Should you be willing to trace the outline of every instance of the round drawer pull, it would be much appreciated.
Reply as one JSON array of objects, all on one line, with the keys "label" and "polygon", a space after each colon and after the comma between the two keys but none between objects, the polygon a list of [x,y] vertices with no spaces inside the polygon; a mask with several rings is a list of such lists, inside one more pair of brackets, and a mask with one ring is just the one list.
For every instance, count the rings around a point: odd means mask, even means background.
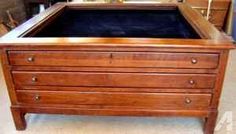
[{"label": "round drawer pull", "polygon": [[190,98],[186,97],[185,100],[186,105],[187,104],[191,104],[192,100]]},{"label": "round drawer pull", "polygon": [[37,78],[36,77],[32,77],[31,81],[33,82],[37,82]]},{"label": "round drawer pull", "polygon": [[35,95],[34,99],[35,101],[39,101],[41,97],[39,95]]},{"label": "round drawer pull", "polygon": [[198,60],[196,58],[192,58],[191,61],[192,64],[197,64]]},{"label": "round drawer pull", "polygon": [[29,62],[33,62],[34,61],[34,57],[32,56],[30,57],[28,57],[27,60]]},{"label": "round drawer pull", "polygon": [[189,84],[192,85],[194,85],[196,82],[193,80],[189,80]]}]

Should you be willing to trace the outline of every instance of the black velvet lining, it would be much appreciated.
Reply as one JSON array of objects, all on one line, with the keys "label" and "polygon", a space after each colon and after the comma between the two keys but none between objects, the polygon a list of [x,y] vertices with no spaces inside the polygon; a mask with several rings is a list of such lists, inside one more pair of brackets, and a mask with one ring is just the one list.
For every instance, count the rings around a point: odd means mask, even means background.
[{"label": "black velvet lining", "polygon": [[188,23],[178,10],[115,10],[78,10],[66,9],[63,13],[50,24],[37,33],[34,37],[135,37],[158,38],[186,38],[199,39],[200,37]]}]

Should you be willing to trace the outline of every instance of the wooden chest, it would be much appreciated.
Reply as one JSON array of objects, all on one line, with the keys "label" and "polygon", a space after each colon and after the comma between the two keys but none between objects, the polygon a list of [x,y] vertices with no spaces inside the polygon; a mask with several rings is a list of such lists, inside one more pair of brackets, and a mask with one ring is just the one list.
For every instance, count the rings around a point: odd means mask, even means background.
[{"label": "wooden chest", "polygon": [[[53,7],[25,23],[1,39],[2,61],[3,69],[12,105],[11,108],[17,130],[24,130],[26,126],[24,115],[28,113],[69,114],[92,115],[142,116],[187,116],[200,117],[205,119],[205,126],[204,130],[205,134],[213,134],[218,112],[217,110],[220,97],[229,49],[235,48],[231,42],[199,14],[186,5],[182,4],[165,4],[147,5],[129,4],[125,5],[115,4],[88,5],[66,4],[55,4]],[[92,9],[127,10],[127,12],[136,12],[141,9],[147,12],[153,12],[158,9],[171,14],[170,10],[179,10],[189,24],[199,36],[191,36],[199,39],[161,38],[124,38],[86,37],[82,38],[58,37],[43,38],[35,37],[39,31],[47,25],[52,24],[54,19],[61,14],[65,8],[76,9],[80,12],[83,9],[91,10]],[[44,28],[48,30],[51,28]]]}]

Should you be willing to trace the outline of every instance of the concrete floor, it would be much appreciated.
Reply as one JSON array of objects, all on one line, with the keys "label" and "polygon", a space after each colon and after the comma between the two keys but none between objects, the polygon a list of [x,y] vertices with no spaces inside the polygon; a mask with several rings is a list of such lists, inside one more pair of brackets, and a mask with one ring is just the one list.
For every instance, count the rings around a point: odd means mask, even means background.
[{"label": "concrete floor", "polygon": [[[0,74],[0,134],[203,134],[202,127],[202,123],[200,119],[194,118],[182,118],[178,117],[174,118],[158,117],[110,117],[88,116],[77,116],[55,115],[39,115],[31,114],[26,116],[28,125],[27,129],[24,131],[17,131],[15,130],[11,115],[9,108],[10,104],[5,83],[3,79],[2,71]],[[229,122],[223,122],[222,126],[219,130],[215,131],[215,134],[236,134],[236,50],[231,51],[224,86],[223,92],[220,105],[219,111],[218,124],[219,126],[219,121],[224,121],[222,120],[227,119],[223,117],[229,117],[231,116],[223,116],[233,114],[232,123],[230,118],[227,118]],[[232,130],[230,130],[230,125],[233,125]],[[227,131],[227,126],[229,127]]]}]

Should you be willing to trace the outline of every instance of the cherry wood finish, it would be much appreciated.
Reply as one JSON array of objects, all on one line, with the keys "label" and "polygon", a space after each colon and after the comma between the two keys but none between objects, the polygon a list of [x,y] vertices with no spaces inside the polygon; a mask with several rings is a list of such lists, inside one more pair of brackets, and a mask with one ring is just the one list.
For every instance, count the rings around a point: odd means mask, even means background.
[{"label": "cherry wood finish", "polygon": [[[214,88],[215,79],[215,75],[205,74],[173,74],[143,73],[106,73],[88,72],[90,73],[84,72],[32,72],[16,71],[18,72],[13,71],[12,73],[15,85],[19,86],[24,85],[30,85],[53,86],[78,86],[101,87],[132,87],[163,88],[207,88]],[[146,82],[140,82],[144,80]]]},{"label": "cherry wood finish", "polygon": [[16,129],[19,130],[24,130],[26,127],[26,121],[24,115],[25,117],[25,113],[23,112],[19,109],[11,107],[11,110],[12,114]]},{"label": "cherry wood finish", "polygon": [[[220,98],[228,56],[229,50],[234,48],[231,42],[212,25],[204,19],[201,15],[185,4],[117,4],[89,4],[59,3],[46,10],[46,11],[28,21],[0,39],[2,63],[5,78],[11,102],[11,107],[12,113],[17,130],[24,130],[26,127],[25,114],[31,113],[65,114],[98,115],[135,116],[187,116],[205,118],[205,125],[204,130],[205,134],[213,134],[218,112],[218,106]],[[199,35],[202,39],[185,39],[117,38],[40,38],[31,37],[61,14],[66,7],[76,9],[128,9],[132,10],[137,9],[146,9],[151,10],[164,9],[168,10],[178,8],[185,18]]]},{"label": "cherry wood finish", "polygon": [[206,123],[204,125],[204,133],[206,134],[210,134],[214,133],[214,127],[216,124],[216,123],[218,112],[214,111],[211,111],[208,118],[204,119],[206,120]]},{"label": "cherry wood finish", "polygon": [[10,65],[25,65],[48,66],[78,66],[111,67],[151,67],[155,68],[159,67],[168,68],[217,68],[219,55],[217,54],[195,53],[161,53],[154,52],[156,53],[150,52],[90,52],[88,51],[84,52],[72,51],[68,52],[60,51],[10,51],[9,54]]},{"label": "cherry wood finish", "polygon": [[166,93],[127,93],[118,92],[120,93],[102,92],[90,92],[56,91],[31,91],[27,90],[27,91],[22,90],[17,92],[18,97],[20,103],[32,104],[62,104],[87,105],[104,105],[113,106],[128,107],[131,109],[137,108],[158,109],[170,109],[174,110],[179,109],[193,109],[198,110],[207,109],[210,103],[211,94],[188,94]]}]

